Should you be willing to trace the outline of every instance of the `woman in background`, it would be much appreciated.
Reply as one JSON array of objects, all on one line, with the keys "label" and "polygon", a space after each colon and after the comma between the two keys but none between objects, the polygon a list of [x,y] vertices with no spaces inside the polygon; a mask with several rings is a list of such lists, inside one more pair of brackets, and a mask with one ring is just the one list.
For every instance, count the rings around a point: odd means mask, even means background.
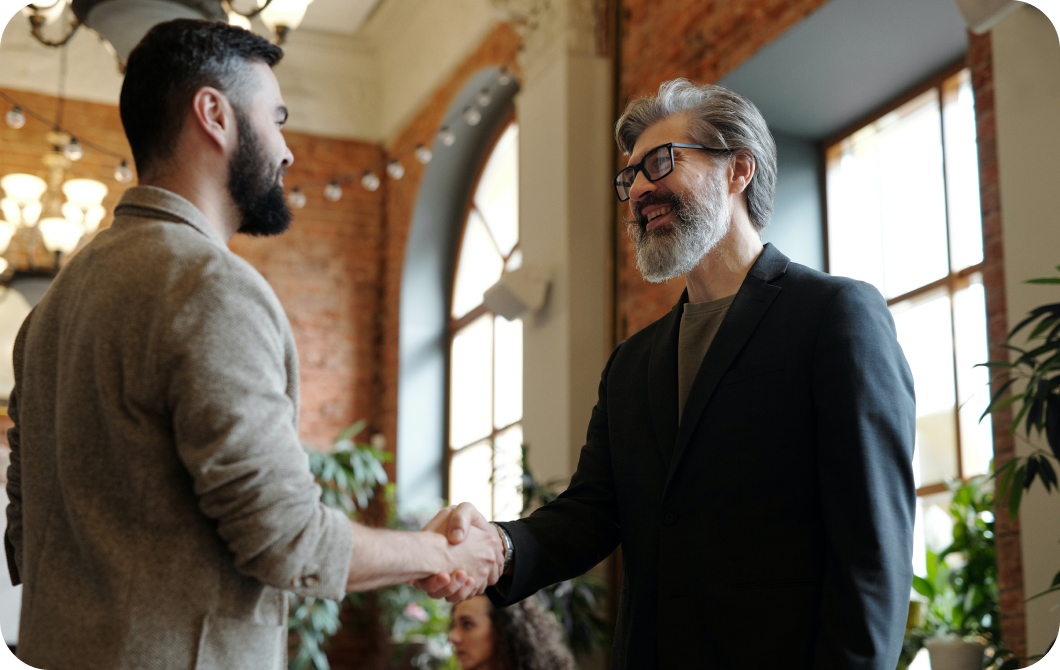
[{"label": "woman in background", "polygon": [[564,636],[561,627],[552,615],[544,610],[534,596],[503,609],[496,609],[485,596],[478,596],[457,604],[453,610],[449,640],[453,644],[455,656],[464,670],[574,670],[573,656],[563,641]]}]

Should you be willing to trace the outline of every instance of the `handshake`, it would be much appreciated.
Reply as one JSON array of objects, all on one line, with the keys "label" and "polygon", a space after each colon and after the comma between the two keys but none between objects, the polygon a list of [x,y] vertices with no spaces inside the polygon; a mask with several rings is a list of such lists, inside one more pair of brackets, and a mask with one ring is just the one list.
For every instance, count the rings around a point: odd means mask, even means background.
[{"label": "handshake", "polygon": [[445,537],[448,543],[443,550],[447,565],[446,570],[421,579],[408,582],[434,598],[442,598],[455,603],[484,593],[485,589],[498,581],[505,567],[505,552],[499,527],[492,524],[469,502],[443,509],[423,527],[423,532],[436,533]]}]

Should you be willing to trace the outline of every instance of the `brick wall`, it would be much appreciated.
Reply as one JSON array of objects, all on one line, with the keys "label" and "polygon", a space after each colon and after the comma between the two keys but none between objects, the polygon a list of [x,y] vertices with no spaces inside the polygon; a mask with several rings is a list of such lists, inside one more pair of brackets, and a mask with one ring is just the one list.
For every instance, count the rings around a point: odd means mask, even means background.
[{"label": "brick wall", "polygon": [[[1001,226],[1002,222],[997,155],[991,39],[989,34],[978,36],[969,34],[968,66],[971,70],[975,101],[981,206],[984,248],[983,278],[986,300],[990,360],[1007,359],[1008,351],[1002,348],[1008,332]],[[996,505],[996,549],[998,562],[1002,637],[1008,647],[1021,657],[1026,655],[1026,628],[1019,519],[1011,519],[1007,512],[1007,504]],[[993,432],[995,468],[999,468],[1012,459],[1015,453],[1014,440],[1007,428],[1012,418],[1012,411],[1008,408],[993,415]]]},{"label": "brick wall", "polygon": [[[231,248],[254,264],[274,288],[289,317],[298,346],[301,365],[301,433],[307,443],[327,447],[339,431],[357,419],[373,417],[373,383],[378,375],[374,345],[377,335],[379,253],[383,195],[348,185],[339,203],[325,202],[321,187],[307,189],[307,206],[295,212],[292,228],[279,238],[234,238]],[[368,169],[383,159],[380,148],[363,142],[323,138],[289,131],[285,135],[296,160],[287,174],[288,185]],[[117,107],[70,100],[66,101],[63,124],[89,140],[129,156]],[[18,171],[41,173],[41,156],[48,148],[44,136],[49,127],[30,118],[24,128],[15,131],[0,123],[0,174]],[[110,213],[126,188],[112,178],[117,160],[87,149],[84,158],[71,168],[70,177],[89,177],[102,181],[111,190],[104,203]],[[58,101],[52,97],[5,89],[6,94],[50,118]],[[0,446],[6,446],[6,417],[0,417]],[[40,255],[37,262],[49,262],[47,255]]]},{"label": "brick wall", "polygon": [[[827,0],[669,0],[662,4],[650,0],[621,0],[621,100],[655,93],[662,82],[678,77],[685,77],[697,83],[714,83],[796,23],[824,4]],[[662,284],[649,284],[643,281],[635,265],[634,249],[626,233],[624,219],[629,210],[621,205],[618,212],[615,313],[618,339],[624,339],[665,314],[676,301],[685,285],[681,279]]]}]

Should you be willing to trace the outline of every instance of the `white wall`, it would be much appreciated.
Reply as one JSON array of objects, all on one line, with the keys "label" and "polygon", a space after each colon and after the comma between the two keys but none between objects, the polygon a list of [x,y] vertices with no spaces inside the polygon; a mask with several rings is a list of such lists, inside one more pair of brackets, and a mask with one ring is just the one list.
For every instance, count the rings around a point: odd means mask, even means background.
[{"label": "white wall", "polygon": [[[1027,5],[1006,17],[992,32],[1005,278],[1008,323],[1013,326],[1033,308],[1060,299],[1057,287],[1025,285],[1026,279],[1057,274],[1053,267],[1060,263],[1060,131],[1060,42],[1052,25],[1043,14]],[[1060,567],[1060,495],[1047,495],[1038,483],[1024,498],[1020,516],[1024,585],[1027,598],[1047,588]],[[1060,595],[1055,594],[1026,603],[1028,653],[1041,655],[1056,637],[1060,623],[1060,611],[1051,609],[1060,602]],[[1032,447],[1017,438],[1017,454],[1026,455]]]}]

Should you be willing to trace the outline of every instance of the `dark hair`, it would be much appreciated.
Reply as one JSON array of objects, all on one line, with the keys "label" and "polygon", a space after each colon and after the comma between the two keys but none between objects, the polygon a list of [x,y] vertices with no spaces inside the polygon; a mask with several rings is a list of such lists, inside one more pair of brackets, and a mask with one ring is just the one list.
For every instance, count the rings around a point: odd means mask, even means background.
[{"label": "dark hair", "polygon": [[250,31],[223,23],[202,20],[178,19],[155,25],[130,53],[120,97],[120,115],[139,175],[143,175],[158,162],[172,155],[192,98],[201,87],[212,86],[225,93],[234,106],[238,106],[242,84],[248,62],[262,62],[272,67],[283,57],[283,50]]},{"label": "dark hair", "polygon": [[500,670],[574,670],[574,659],[565,642],[563,630],[554,616],[543,608],[536,597],[531,597],[502,609],[490,605],[489,616],[492,626],[494,645],[494,656]]}]

